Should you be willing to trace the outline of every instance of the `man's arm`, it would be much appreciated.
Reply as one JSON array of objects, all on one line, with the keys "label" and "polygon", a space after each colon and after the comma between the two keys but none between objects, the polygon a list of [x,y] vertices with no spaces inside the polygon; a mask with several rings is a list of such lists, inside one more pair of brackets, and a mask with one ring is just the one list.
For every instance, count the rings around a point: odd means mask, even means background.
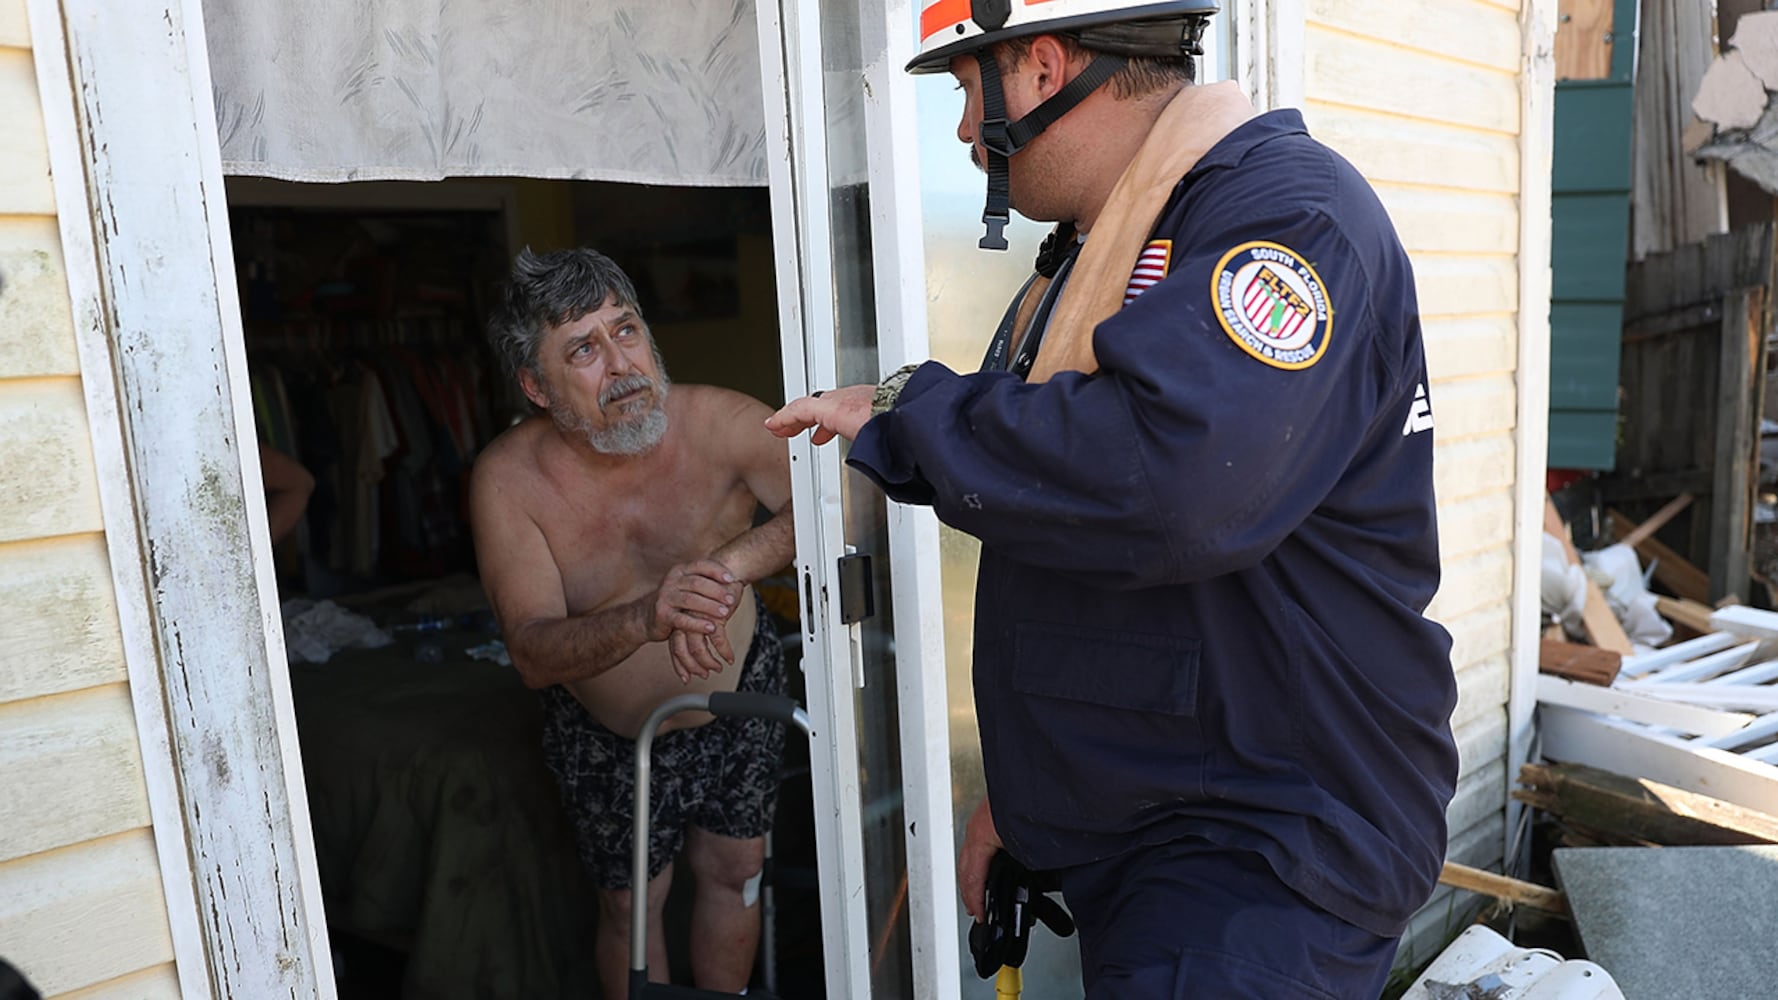
[{"label": "man's arm", "polygon": [[[1346,474],[1360,448],[1397,436],[1408,411],[1396,358],[1406,352],[1403,326],[1378,322],[1360,255],[1329,218],[1286,205],[1278,218],[1243,217],[1220,239],[1202,241],[1214,250],[1181,256],[1168,276],[1096,328],[1097,373],[1062,372],[1042,384],[1027,383],[1006,371],[959,375],[933,362],[914,372],[891,409],[859,424],[858,386],[798,401],[780,411],[772,426],[779,434],[813,426],[815,439],[856,430],[847,460],[898,502],[932,505],[941,520],[1018,561],[1114,588],[1189,582],[1256,565],[1316,510]],[[1244,349],[1216,297],[1226,249],[1282,237],[1298,260],[1313,260],[1330,310],[1314,322],[1321,353],[1293,367]],[[1425,438],[1403,439],[1402,448],[1431,446]],[[1368,470],[1385,490],[1386,472],[1381,466]]]},{"label": "man's arm", "polygon": [[723,567],[707,561],[674,568],[657,590],[634,601],[583,615],[569,615],[563,581],[541,530],[485,462],[478,462],[471,485],[471,523],[482,580],[512,659],[528,687],[537,688],[596,676],[626,660],[647,642],[665,640],[677,629],[694,636],[707,636],[718,628],[716,622],[725,618]]},{"label": "man's arm", "polygon": [[[791,503],[788,446],[760,428],[772,409],[751,398],[736,393],[731,408],[716,425],[728,431],[725,452],[737,456],[740,478],[757,501],[774,515],[769,520],[735,537],[711,554],[710,560],[728,569],[735,579],[725,589],[732,599],[719,620],[724,623],[737,607],[742,588],[780,570],[793,561],[795,550],[794,518]],[[692,676],[705,677],[736,660],[723,631],[700,635],[695,632],[675,634],[669,642],[676,670],[683,681]]]},{"label": "man's arm", "polygon": [[293,457],[261,442],[259,450],[262,478],[267,503],[269,535],[274,545],[283,540],[300,522],[315,486],[314,476]]}]

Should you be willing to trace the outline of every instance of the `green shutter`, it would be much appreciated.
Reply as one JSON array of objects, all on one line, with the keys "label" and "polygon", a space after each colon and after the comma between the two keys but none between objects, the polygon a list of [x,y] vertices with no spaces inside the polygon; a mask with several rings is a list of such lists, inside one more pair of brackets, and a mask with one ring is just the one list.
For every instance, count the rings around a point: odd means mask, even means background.
[{"label": "green shutter", "polygon": [[[1625,269],[1628,256],[1635,34],[1624,30],[1613,48],[1611,74],[1607,79],[1558,81],[1556,85],[1552,188],[1552,267],[1550,393],[1548,465],[1559,468],[1610,469],[1615,465],[1617,402]],[[1616,25],[1635,25],[1635,0],[1616,0],[1614,17]]]}]

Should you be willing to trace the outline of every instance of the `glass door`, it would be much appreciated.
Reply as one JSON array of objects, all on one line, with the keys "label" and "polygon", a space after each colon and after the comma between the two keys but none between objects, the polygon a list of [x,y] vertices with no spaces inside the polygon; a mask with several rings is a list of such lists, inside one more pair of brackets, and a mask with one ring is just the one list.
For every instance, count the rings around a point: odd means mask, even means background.
[{"label": "glass door", "polygon": [[[814,734],[811,752],[827,995],[836,998],[955,997],[960,967],[954,874],[937,526],[929,511],[890,506],[866,480],[843,467],[841,446],[812,447],[805,434],[790,443],[797,526],[797,566],[802,595],[805,681]],[[907,1],[758,0],[786,394],[790,399],[814,389],[874,381],[905,362],[927,358],[912,81],[899,69],[911,56],[916,13]]]}]

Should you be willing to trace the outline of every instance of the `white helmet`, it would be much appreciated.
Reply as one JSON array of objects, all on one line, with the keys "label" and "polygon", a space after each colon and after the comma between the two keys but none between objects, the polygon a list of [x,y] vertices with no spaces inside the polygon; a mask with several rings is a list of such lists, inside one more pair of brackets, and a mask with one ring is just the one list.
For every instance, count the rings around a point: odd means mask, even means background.
[{"label": "white helmet", "polygon": [[[985,153],[988,187],[983,219],[986,231],[979,244],[984,249],[1005,250],[1008,245],[1003,233],[1009,219],[1009,159],[1119,71],[1128,58],[1186,59],[1202,53],[1200,41],[1208,17],[1219,9],[1216,0],[925,0],[920,19],[921,52],[906,68],[914,74],[947,70],[954,56],[973,56],[980,67],[983,114],[975,133]],[[1045,33],[1067,36],[1095,55],[1091,63],[1054,95],[1017,121],[1008,121],[997,62],[988,49],[998,42]]]},{"label": "white helmet", "polygon": [[[920,52],[906,69],[914,73],[944,72],[953,56],[974,52],[998,42],[1041,33],[1075,34],[1087,48],[1127,55],[1197,55],[1199,34],[1204,19],[1220,10],[1217,0],[925,0],[920,17]],[[1182,18],[1194,26],[1182,43],[1178,32],[1172,33],[1170,53],[1165,42],[1113,32],[1089,30],[1110,25],[1152,21],[1175,22]]]}]

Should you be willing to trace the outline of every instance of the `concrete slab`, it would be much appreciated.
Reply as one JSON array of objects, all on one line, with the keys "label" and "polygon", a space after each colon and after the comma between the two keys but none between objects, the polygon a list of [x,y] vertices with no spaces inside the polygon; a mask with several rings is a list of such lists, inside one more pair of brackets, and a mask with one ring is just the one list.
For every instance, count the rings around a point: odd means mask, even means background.
[{"label": "concrete slab", "polygon": [[1769,997],[1778,990],[1778,948],[1773,948],[1773,929],[1778,926],[1778,846],[1750,847],[1567,848],[1554,850],[1551,860],[1559,887],[1565,892],[1586,957],[1607,971],[1629,1000],[1673,1000],[1677,998]]}]

